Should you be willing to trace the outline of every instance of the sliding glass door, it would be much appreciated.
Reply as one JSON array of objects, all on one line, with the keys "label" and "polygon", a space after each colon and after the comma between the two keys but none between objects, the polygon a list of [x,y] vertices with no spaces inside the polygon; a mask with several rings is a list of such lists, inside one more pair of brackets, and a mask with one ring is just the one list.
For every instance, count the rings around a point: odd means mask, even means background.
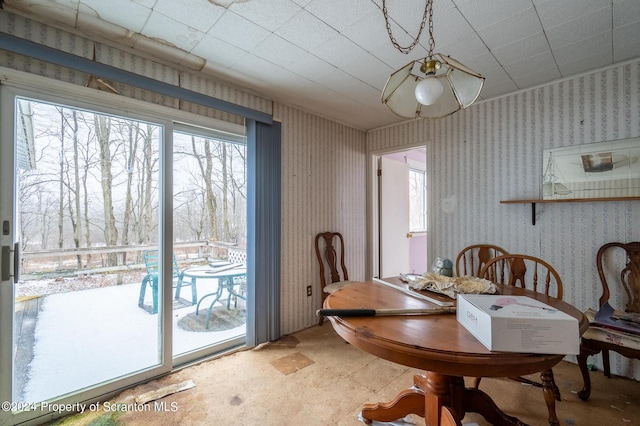
[{"label": "sliding glass door", "polygon": [[246,169],[244,136],[177,125],[162,115],[122,113],[101,105],[37,93],[27,89],[3,86],[0,91],[0,182],[0,219],[2,223],[2,282],[0,288],[0,399],[10,404],[0,412],[0,424],[21,422],[57,411],[62,405],[92,401],[102,395],[172,370],[172,367],[246,342]]}]

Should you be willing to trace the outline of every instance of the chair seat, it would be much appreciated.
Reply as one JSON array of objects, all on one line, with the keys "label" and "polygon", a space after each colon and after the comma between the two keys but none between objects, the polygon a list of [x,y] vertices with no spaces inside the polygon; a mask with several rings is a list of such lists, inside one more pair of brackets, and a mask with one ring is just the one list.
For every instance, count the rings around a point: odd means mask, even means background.
[{"label": "chair seat", "polygon": [[340,282],[336,282],[328,284],[324,287],[323,291],[328,294],[330,294],[334,292],[345,285],[350,283],[353,281],[338,281]]},{"label": "chair seat", "polygon": [[[614,330],[591,325],[582,336],[583,339],[586,339],[604,342],[636,350],[640,350],[640,335],[636,336]],[[593,321],[595,316],[595,310],[589,309],[583,313],[591,321]]]}]

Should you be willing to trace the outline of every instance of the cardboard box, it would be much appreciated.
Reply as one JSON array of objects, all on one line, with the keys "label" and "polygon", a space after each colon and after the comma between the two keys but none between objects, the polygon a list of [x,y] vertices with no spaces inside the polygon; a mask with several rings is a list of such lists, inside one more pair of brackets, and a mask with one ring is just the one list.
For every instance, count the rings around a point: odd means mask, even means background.
[{"label": "cardboard box", "polygon": [[579,325],[577,319],[534,299],[524,296],[459,294],[457,304],[457,320],[486,347],[492,351],[574,355],[579,353]]}]

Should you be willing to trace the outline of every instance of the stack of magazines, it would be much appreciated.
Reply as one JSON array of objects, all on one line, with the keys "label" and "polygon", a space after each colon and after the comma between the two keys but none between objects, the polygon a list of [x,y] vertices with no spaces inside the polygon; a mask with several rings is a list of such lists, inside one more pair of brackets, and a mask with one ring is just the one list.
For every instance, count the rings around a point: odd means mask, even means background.
[{"label": "stack of magazines", "polygon": [[[636,313],[630,313],[616,310],[605,302],[597,312],[592,309],[588,309],[585,313],[590,322],[590,329],[582,336],[586,338],[596,338],[596,340],[602,340],[640,350],[640,314]],[[597,336],[590,336],[594,333],[600,334]]]}]

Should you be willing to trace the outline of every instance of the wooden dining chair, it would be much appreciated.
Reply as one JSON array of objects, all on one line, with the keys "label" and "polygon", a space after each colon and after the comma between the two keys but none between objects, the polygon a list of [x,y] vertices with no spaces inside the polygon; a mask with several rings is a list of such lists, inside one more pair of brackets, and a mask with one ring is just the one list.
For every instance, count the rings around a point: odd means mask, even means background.
[{"label": "wooden dining chair", "polygon": [[498,246],[489,244],[476,244],[463,248],[457,256],[455,266],[455,272],[457,276],[471,276],[478,277],[482,269],[490,259],[501,255],[508,254],[507,251]]},{"label": "wooden dining chair", "polygon": [[[319,266],[322,300],[321,307],[327,296],[349,282],[348,272],[345,263],[345,246],[342,234],[338,232],[323,232],[316,235],[315,240],[315,250]],[[322,325],[324,316],[320,316],[318,324]]]},{"label": "wooden dining chair", "polygon": [[[468,276],[479,277],[482,270],[489,260],[502,255],[508,254],[508,252],[502,248],[498,246],[490,244],[474,244],[464,248],[457,254],[455,265],[455,276]],[[480,378],[474,378],[474,385],[477,389],[480,383]]]},{"label": "wooden dining chair", "polygon": [[[537,257],[521,254],[505,254],[489,260],[478,276],[496,283],[524,288],[551,296],[561,300],[563,296],[563,286],[561,278],[555,269],[545,261]],[[549,413],[549,424],[554,426],[559,425],[555,410],[555,400],[561,401],[560,391],[554,380],[552,368],[541,372],[541,382],[534,381],[523,377],[509,377],[512,379],[527,384],[542,388],[544,397]],[[476,380],[477,386],[481,380]]]},{"label": "wooden dining chair", "polygon": [[[598,251],[596,257],[596,265],[602,288],[602,293],[599,300],[600,308],[620,298],[625,306],[609,306],[613,309],[619,307],[622,312],[640,314],[640,242],[623,243],[618,242],[604,244]],[[601,352],[605,377],[611,377],[609,351],[613,351],[632,359],[640,359],[640,336],[628,335],[596,326],[590,328],[581,336],[580,353],[577,358],[584,383],[583,389],[577,393],[582,400],[587,400],[590,396],[591,384],[587,362],[587,357]],[[614,297],[610,297],[613,291]]]}]

